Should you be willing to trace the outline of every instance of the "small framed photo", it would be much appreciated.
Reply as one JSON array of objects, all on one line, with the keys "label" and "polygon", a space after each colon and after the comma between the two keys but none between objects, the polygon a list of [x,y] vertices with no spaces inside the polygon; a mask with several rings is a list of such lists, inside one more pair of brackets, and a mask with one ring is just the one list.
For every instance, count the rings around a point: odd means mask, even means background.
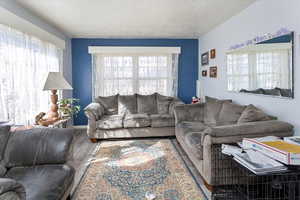
[{"label": "small framed photo", "polygon": [[201,62],[202,66],[210,64],[209,63],[209,52],[205,52],[207,53],[203,53],[201,56]]},{"label": "small framed photo", "polygon": [[212,79],[213,78],[217,78],[217,66],[212,66],[214,67],[210,67],[210,68],[209,71],[210,69],[209,74]]},{"label": "small framed photo", "polygon": [[206,77],[207,75],[207,70],[203,70],[202,73],[202,77]]},{"label": "small framed photo", "polygon": [[211,49],[210,52],[210,58],[213,59],[216,57],[216,49]]}]

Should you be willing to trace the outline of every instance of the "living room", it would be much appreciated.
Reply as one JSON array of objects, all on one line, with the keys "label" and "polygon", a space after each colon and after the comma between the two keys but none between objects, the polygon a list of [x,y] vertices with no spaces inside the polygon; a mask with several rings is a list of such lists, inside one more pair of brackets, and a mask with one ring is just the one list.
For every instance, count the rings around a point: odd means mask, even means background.
[{"label": "living room", "polygon": [[273,200],[300,199],[300,154],[299,137],[300,125],[300,94],[297,64],[299,60],[299,15],[300,2],[296,0],[279,1],[269,0],[195,0],[181,1],[177,0],[149,1],[125,0],[99,1],[78,1],[0,0],[0,199],[11,200],[77,200],[84,199],[107,200],[149,200],[154,199],[177,200],[233,199]]}]

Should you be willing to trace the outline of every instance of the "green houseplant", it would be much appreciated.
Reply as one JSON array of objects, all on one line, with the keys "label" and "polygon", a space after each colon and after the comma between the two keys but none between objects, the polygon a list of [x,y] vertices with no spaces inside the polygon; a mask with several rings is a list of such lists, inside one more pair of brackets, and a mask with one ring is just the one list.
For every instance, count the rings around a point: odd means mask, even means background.
[{"label": "green houseplant", "polygon": [[80,111],[80,107],[79,103],[80,101],[79,99],[71,98],[65,98],[58,101],[58,107],[60,114],[62,118],[69,117],[70,117],[74,115],[76,116],[79,112]]}]

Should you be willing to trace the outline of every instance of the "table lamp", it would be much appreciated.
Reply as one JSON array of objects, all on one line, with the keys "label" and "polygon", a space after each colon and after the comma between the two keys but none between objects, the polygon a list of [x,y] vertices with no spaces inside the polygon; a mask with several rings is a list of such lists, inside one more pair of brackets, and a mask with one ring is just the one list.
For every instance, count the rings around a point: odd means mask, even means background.
[{"label": "table lamp", "polygon": [[57,90],[71,90],[73,89],[71,85],[68,83],[60,72],[49,72],[49,73],[45,82],[43,90],[51,90],[51,105],[50,110],[47,114],[43,119],[44,123],[49,125],[59,120],[58,106],[57,103],[58,99]]}]

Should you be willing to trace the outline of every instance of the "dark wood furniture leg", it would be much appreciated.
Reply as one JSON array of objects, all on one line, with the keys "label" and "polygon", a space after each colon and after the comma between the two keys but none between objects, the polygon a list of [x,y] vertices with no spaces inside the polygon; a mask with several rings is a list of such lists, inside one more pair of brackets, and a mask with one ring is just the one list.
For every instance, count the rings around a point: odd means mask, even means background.
[{"label": "dark wood furniture leg", "polygon": [[96,138],[90,138],[90,141],[93,143],[97,143],[98,141],[98,139]]}]

